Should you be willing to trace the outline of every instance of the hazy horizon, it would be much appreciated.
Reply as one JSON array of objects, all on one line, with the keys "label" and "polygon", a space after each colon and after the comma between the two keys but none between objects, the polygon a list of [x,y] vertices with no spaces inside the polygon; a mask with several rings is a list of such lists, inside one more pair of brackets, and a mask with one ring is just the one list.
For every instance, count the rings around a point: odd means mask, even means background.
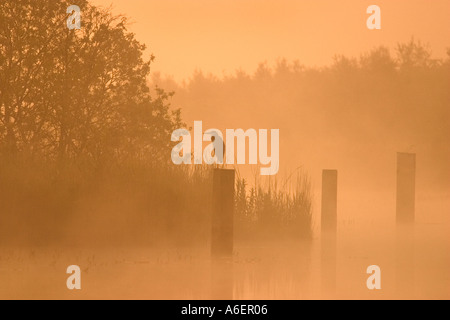
[{"label": "hazy horizon", "polygon": [[252,74],[260,62],[266,62],[272,66],[279,58],[285,58],[289,61],[299,60],[301,64],[313,67],[323,66],[331,63],[334,55],[356,56],[373,48],[382,45],[392,48],[399,42],[406,42],[413,38],[431,46],[435,58],[444,58],[448,47],[450,1],[441,0],[433,1],[433,6],[424,6],[424,0],[376,1],[381,10],[382,30],[367,30],[366,25],[367,15],[366,10],[374,1],[337,1],[323,0],[319,1],[271,0],[262,1],[250,0],[221,0],[212,2],[204,0],[175,1],[171,0],[128,1],[124,0],[93,0],[94,4],[106,7],[112,5],[114,14],[123,14],[130,18],[130,30],[136,33],[137,39],[147,45],[147,55],[155,54],[156,60],[152,67],[152,72],[159,72],[180,81],[189,79],[195,70],[220,76],[224,74],[233,74],[240,69]]}]

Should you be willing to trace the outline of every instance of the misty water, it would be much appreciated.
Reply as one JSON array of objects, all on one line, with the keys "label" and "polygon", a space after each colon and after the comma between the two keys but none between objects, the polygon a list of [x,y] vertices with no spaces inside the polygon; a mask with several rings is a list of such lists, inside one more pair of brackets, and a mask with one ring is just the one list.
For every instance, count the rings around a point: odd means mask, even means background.
[{"label": "misty water", "polygon": [[[436,220],[418,221],[415,226],[414,249],[414,265],[403,271],[412,277],[414,292],[403,292],[396,282],[397,270],[395,224],[349,220],[339,221],[338,230],[336,285],[336,292],[324,292],[321,274],[320,236],[315,235],[312,242],[281,240],[253,243],[236,243],[232,259],[212,260],[208,245],[196,248],[164,248],[156,249],[148,247],[101,247],[94,249],[87,247],[37,247],[21,248],[3,247],[0,251],[0,299],[26,298],[35,299],[200,299],[302,299],[322,298],[377,299],[408,297],[406,298],[445,299],[450,298],[450,279],[447,272],[450,267],[450,241],[448,236],[449,224]],[[69,291],[66,286],[66,267],[73,264],[80,265],[82,272],[82,290]],[[374,264],[379,265],[382,273],[382,290],[369,291],[366,286],[366,267]]]}]

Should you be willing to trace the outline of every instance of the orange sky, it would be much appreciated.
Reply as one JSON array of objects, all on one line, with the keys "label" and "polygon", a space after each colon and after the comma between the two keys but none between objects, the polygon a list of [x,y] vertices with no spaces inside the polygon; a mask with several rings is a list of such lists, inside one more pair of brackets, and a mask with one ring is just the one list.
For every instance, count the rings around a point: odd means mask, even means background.
[{"label": "orange sky", "polygon": [[[233,72],[239,68],[252,72],[259,62],[266,61],[272,64],[277,58],[284,57],[290,60],[298,59],[305,65],[321,65],[329,63],[334,54],[357,55],[377,45],[386,45],[392,47],[399,41],[407,41],[413,36],[417,39],[430,44],[436,57],[445,56],[446,48],[450,46],[450,0],[370,0],[169,0],[92,0],[94,4],[105,5],[113,4],[115,13],[124,13],[130,17],[134,23],[130,30],[136,32],[138,39],[148,45],[150,52],[155,54],[157,59],[152,69],[173,76],[178,80],[189,77],[196,68],[219,75]],[[380,5],[382,13],[382,30],[370,31],[366,28],[366,8],[372,4]]]}]

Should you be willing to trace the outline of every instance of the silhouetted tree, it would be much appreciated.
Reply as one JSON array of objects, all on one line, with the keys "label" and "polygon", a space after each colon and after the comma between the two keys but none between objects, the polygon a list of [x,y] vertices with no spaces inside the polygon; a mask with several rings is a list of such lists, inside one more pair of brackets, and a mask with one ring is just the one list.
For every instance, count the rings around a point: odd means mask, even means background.
[{"label": "silhouetted tree", "polygon": [[83,0],[75,2],[82,10],[82,29],[70,31],[66,24],[68,16],[66,10],[73,3],[65,0],[5,0],[0,7],[0,143],[2,151],[11,155],[18,152],[48,157],[59,160],[81,158],[102,162],[110,158],[143,157],[157,158],[165,154],[170,142],[170,132],[181,123],[180,110],[170,111],[168,100],[171,95],[160,89],[156,89],[156,98],[152,98],[147,82],[152,57],[144,59],[145,46],[136,40],[134,34],[128,32],[126,17],[114,16],[107,10],[100,9]]},{"label": "silhouetted tree", "polygon": [[378,47],[373,50],[368,54],[363,54],[360,59],[361,68],[371,73],[383,74],[387,75],[391,74],[391,75],[395,72],[396,66],[395,60],[391,56],[388,47]]},{"label": "silhouetted tree", "polygon": [[405,43],[401,43],[397,45],[397,57],[399,68],[403,69],[424,68],[430,67],[436,63],[436,60],[431,59],[431,51],[429,47],[424,45],[419,41],[417,43],[413,38],[409,42]]}]

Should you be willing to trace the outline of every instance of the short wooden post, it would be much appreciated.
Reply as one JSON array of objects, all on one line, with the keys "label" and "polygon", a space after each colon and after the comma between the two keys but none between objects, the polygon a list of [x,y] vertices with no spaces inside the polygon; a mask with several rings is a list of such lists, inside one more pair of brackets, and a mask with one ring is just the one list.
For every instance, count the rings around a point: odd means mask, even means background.
[{"label": "short wooden post", "polygon": [[338,174],[337,170],[323,170],[322,178],[321,227],[321,259],[322,289],[327,293],[334,293],[336,289],[336,257],[337,223],[337,192]]},{"label": "short wooden post", "polygon": [[332,236],[336,237],[337,225],[337,184],[338,174],[337,170],[323,170],[322,183],[322,199],[321,222],[321,229],[323,233],[327,233],[332,235]]},{"label": "short wooden post", "polygon": [[396,214],[397,225],[410,225],[414,223],[415,217],[415,181],[416,159],[415,154],[403,153],[397,153],[397,191]]},{"label": "short wooden post", "polygon": [[408,153],[397,153],[397,184],[396,207],[397,234],[396,255],[396,277],[397,293],[404,297],[414,297],[414,275],[415,271],[414,264],[414,233],[415,211],[415,183],[416,161],[416,155]]}]

